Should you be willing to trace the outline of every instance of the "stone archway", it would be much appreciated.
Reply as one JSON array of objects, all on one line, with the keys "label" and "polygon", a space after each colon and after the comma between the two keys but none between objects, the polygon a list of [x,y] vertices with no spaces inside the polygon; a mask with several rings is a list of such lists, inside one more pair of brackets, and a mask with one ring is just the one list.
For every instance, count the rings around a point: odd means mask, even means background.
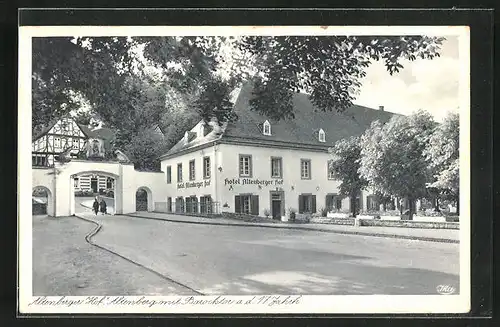
[{"label": "stone archway", "polygon": [[32,191],[32,215],[43,215],[54,216],[54,209],[53,196],[51,192],[47,187],[43,186],[35,186]]},{"label": "stone archway", "polygon": [[153,211],[153,207],[154,205],[152,197],[152,193],[150,189],[148,187],[142,186],[137,189],[135,199],[135,204],[136,212],[141,211]]},{"label": "stone archway", "polygon": [[107,213],[114,214],[121,209],[119,198],[120,192],[118,189],[118,176],[112,173],[96,170],[84,171],[73,174],[70,177],[70,214],[73,215],[86,212],[91,213],[92,211],[92,206],[95,197],[98,197],[106,202],[107,206]]}]

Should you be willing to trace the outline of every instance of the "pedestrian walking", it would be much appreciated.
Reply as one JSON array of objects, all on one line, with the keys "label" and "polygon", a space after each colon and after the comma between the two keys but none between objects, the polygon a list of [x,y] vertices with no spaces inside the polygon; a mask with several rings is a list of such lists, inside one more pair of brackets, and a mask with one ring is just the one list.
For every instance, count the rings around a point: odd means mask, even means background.
[{"label": "pedestrian walking", "polygon": [[105,201],[103,200],[105,199],[101,199],[100,206],[100,210],[103,215],[107,214],[107,205]]},{"label": "pedestrian walking", "polygon": [[95,215],[97,215],[99,211],[99,202],[97,197],[96,197],[93,204],[93,210],[95,213]]}]

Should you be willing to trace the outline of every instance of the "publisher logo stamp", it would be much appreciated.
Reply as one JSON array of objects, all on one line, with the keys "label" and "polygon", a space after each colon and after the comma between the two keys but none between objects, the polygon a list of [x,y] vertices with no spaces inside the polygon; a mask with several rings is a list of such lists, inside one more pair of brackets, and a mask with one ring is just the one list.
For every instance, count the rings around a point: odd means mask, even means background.
[{"label": "publisher logo stamp", "polygon": [[436,291],[440,294],[445,295],[450,295],[454,293],[455,293],[456,290],[455,287],[448,285],[439,285],[436,287]]}]

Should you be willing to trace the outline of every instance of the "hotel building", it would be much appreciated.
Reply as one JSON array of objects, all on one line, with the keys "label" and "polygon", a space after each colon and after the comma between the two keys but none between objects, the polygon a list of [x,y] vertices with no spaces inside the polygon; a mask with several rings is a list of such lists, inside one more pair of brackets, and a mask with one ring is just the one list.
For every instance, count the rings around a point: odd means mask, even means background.
[{"label": "hotel building", "polygon": [[[250,109],[251,88],[247,86],[241,90],[235,103],[234,111],[238,116],[237,121],[218,126],[214,123],[205,124],[201,122],[185,133],[184,137],[166,153],[160,157],[167,197],[165,201],[167,211],[192,213],[229,212],[265,216],[279,219],[292,209],[298,213],[314,213],[323,208],[333,211],[349,211],[350,199],[338,195],[339,181],[335,180],[328,169],[328,161],[333,159],[327,150],[338,140],[361,134],[376,120],[387,122],[394,114],[384,111],[382,106],[378,110],[354,105],[342,113],[316,111],[306,94],[296,94],[293,98],[295,118],[275,122]],[[358,201],[362,210],[378,209],[378,204],[368,192],[361,192]]]}]

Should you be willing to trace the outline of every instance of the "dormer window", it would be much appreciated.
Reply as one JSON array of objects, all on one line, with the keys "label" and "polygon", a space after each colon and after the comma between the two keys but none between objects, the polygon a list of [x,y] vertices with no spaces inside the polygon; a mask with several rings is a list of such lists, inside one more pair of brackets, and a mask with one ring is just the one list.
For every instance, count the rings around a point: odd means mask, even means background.
[{"label": "dormer window", "polygon": [[263,125],[263,134],[266,135],[270,136],[271,134],[271,126],[269,122],[269,121],[266,120]]},{"label": "dormer window", "polygon": [[319,142],[323,142],[323,144],[326,140],[325,133],[323,129],[320,129],[318,133],[318,136]]},{"label": "dormer window", "polygon": [[192,141],[197,137],[197,133],[195,132],[190,131],[186,131],[185,134],[185,139],[187,143],[188,141],[188,143]]}]

